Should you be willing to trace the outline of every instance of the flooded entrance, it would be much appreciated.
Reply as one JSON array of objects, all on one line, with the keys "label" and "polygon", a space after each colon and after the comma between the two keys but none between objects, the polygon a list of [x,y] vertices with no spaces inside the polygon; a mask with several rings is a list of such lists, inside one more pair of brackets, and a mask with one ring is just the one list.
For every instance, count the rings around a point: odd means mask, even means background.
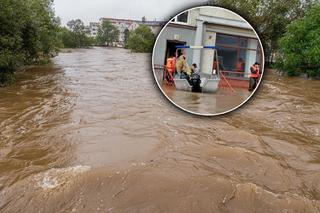
[{"label": "flooded entrance", "polygon": [[247,99],[248,99],[251,94],[248,90],[244,89],[224,88],[219,88],[216,93],[193,93],[185,91],[178,90],[173,86],[169,86],[165,83],[163,83],[162,88],[164,92],[171,101],[183,109],[191,112],[203,115],[210,114],[215,114],[222,113],[226,112],[226,109],[231,110],[237,107]]},{"label": "flooded entrance", "polygon": [[320,132],[319,128],[320,98],[320,85],[318,81],[281,77],[269,71],[255,97],[243,108],[223,117],[207,118],[192,116],[176,108],[163,97],[154,80],[150,66],[150,54],[132,54],[122,49],[93,48],[93,49],[73,50],[69,53],[62,53],[49,65],[18,74],[17,84],[0,90],[0,182],[1,186],[0,201],[0,212],[166,212],[281,212],[285,211],[318,212],[320,208]]}]

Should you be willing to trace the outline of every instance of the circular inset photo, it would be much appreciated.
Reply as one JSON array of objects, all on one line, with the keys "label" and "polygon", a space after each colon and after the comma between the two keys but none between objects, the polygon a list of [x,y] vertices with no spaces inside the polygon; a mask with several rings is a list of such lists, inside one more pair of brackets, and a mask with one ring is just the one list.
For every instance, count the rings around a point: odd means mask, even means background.
[{"label": "circular inset photo", "polygon": [[223,114],[233,111],[249,100],[260,84],[264,68],[264,54],[261,42],[257,34],[251,25],[247,21],[237,14],[229,10],[223,8],[210,6],[203,6],[187,10],[179,14],[169,21],[161,31],[157,38],[153,51],[152,60],[153,71],[158,85],[165,96],[176,106],[188,112],[199,115],[210,116]]}]

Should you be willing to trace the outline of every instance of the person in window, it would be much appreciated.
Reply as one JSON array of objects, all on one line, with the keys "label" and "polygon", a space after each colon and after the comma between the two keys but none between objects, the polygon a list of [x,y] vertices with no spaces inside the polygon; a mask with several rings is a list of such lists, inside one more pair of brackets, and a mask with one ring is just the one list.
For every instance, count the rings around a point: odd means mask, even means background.
[{"label": "person in window", "polygon": [[244,63],[242,58],[239,58],[239,62],[238,60],[236,67],[236,70],[239,71],[243,72],[244,71],[244,67],[245,63]]},{"label": "person in window", "polygon": [[260,64],[256,62],[256,63],[251,66],[250,69],[250,73],[249,88],[248,90],[251,91],[253,91],[256,87],[257,86],[260,73]]}]

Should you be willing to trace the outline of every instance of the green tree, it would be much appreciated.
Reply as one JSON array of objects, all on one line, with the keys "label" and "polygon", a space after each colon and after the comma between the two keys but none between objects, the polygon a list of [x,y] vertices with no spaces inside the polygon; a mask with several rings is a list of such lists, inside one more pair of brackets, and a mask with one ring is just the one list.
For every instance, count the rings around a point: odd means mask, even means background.
[{"label": "green tree", "polygon": [[75,48],[77,47],[77,43],[74,38],[75,38],[73,34],[69,29],[65,27],[61,27],[59,31],[59,37],[61,42],[60,47],[63,48]]},{"label": "green tree", "polygon": [[57,53],[57,45],[58,41],[57,36],[57,32],[59,21],[54,15],[52,0],[1,0],[0,9],[0,71],[0,85],[4,82],[12,80],[13,71],[26,64],[37,63],[41,61],[47,61],[49,58]]},{"label": "green tree", "polygon": [[91,46],[95,44],[95,39],[87,35],[87,32],[83,33],[83,32],[80,33],[74,32],[65,27],[61,27],[59,31],[59,35],[60,43],[59,47],[62,48],[79,48]]},{"label": "green tree", "polygon": [[105,45],[109,46],[118,41],[120,31],[109,21],[103,21],[100,27],[99,28],[97,36],[97,40],[100,45]]},{"label": "green tree", "polygon": [[303,16],[306,10],[316,2],[319,2],[319,0],[253,0],[210,0],[208,4],[214,5],[221,6],[231,10],[237,13],[246,19],[257,31],[262,41],[265,50],[266,58],[269,59],[276,51],[278,47],[278,41],[281,36],[285,33],[285,29],[288,24],[297,19]]},{"label": "green tree", "polygon": [[134,52],[151,52],[155,41],[155,36],[152,32],[150,28],[144,25],[140,25],[138,28],[131,32],[127,41],[126,46],[129,49]]},{"label": "green tree", "polygon": [[[65,35],[71,37],[71,42],[69,47],[68,44],[67,42],[66,45],[67,47],[78,48],[83,47],[87,45],[85,41],[86,41],[86,32],[84,24],[80,19],[75,19],[77,20],[72,20],[67,23],[67,25],[70,31],[71,31],[70,35]],[[64,33],[67,33],[65,30]]]},{"label": "green tree", "polygon": [[22,31],[26,23],[24,15],[28,12],[23,1],[18,1],[14,2],[10,0],[2,0],[0,6],[0,45],[1,49],[0,54],[0,71],[4,77],[4,72],[13,72],[17,67],[22,65],[26,56],[23,53],[23,46]]},{"label": "green tree", "polygon": [[316,76],[320,76],[320,4],[316,5],[309,9],[304,17],[293,22],[286,28],[286,32],[279,42],[280,49],[279,50],[279,54],[277,60],[277,65],[279,69],[291,75],[297,75],[301,73],[306,73],[312,77]]}]

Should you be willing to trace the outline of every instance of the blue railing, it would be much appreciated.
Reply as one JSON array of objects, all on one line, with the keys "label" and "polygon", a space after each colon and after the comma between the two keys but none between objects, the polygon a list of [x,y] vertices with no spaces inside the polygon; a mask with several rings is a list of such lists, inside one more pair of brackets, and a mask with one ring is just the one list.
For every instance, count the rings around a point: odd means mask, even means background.
[{"label": "blue railing", "polygon": [[176,45],[176,48],[179,49],[216,49],[216,46],[207,45],[201,46],[197,46],[181,45]]}]

